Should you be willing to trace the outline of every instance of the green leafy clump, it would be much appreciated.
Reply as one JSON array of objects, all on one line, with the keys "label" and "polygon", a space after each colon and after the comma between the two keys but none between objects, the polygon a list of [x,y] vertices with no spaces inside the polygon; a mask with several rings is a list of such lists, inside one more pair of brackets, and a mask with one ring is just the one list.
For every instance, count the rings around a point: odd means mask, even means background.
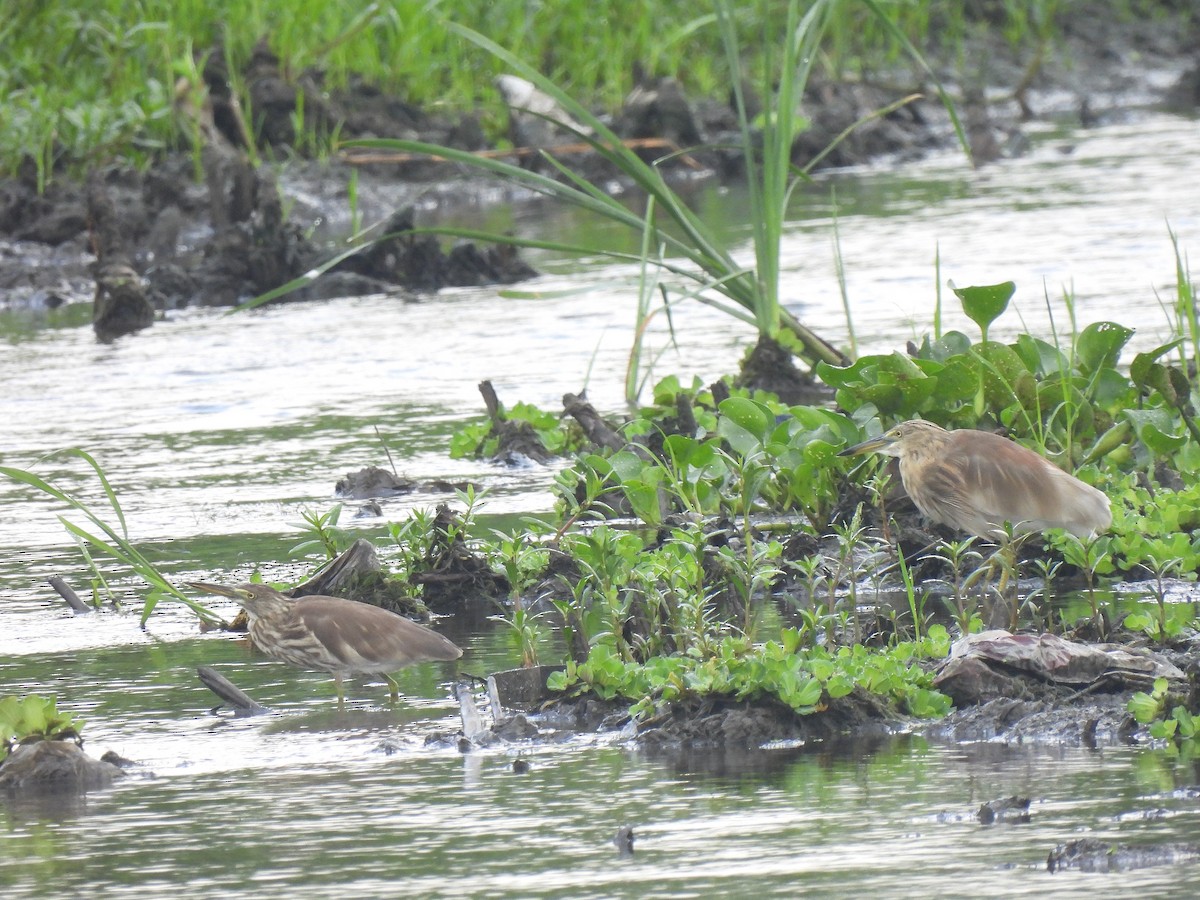
[{"label": "green leafy clump", "polygon": [[[1126,707],[1139,723],[1149,726],[1149,734],[1155,739],[1181,742],[1194,740],[1200,732],[1200,715],[1190,711],[1170,693],[1168,679],[1161,677],[1154,681],[1151,691],[1134,693]],[[1172,706],[1170,714],[1166,715],[1168,706]]]},{"label": "green leafy clump", "polygon": [[[1194,487],[1200,471],[1200,428],[1195,424],[1191,384],[1185,366],[1174,365],[1168,357],[1184,343],[1182,338],[1135,355],[1127,370],[1121,367],[1121,354],[1135,332],[1119,323],[1097,322],[1084,327],[1068,342],[1021,334],[1010,344],[986,340],[986,330],[1005,309],[1015,287],[1010,283],[955,290],[966,314],[980,325],[985,338],[977,343],[955,330],[923,341],[911,352],[864,356],[847,366],[817,365],[817,374],[835,390],[838,406],[853,410],[864,437],[882,431],[897,421],[920,417],[949,428],[1001,429],[1089,483],[1101,487],[1112,502],[1114,520],[1110,533],[1086,548],[1067,536],[1049,534],[1047,547],[1084,572],[1090,591],[1097,577],[1140,568],[1153,569],[1176,559],[1176,573],[1194,573],[1200,565],[1200,491]],[[1183,483],[1166,489],[1161,479]],[[1066,302],[1073,322],[1072,300]]]},{"label": "green leafy clump", "polygon": [[343,507],[340,502],[322,514],[310,509],[302,509],[301,514],[302,522],[295,526],[304,533],[306,539],[289,550],[290,556],[301,556],[318,551],[328,560],[332,560],[354,543],[355,537],[353,533],[338,526]]},{"label": "green leafy clump", "polygon": [[17,745],[42,740],[78,740],[84,722],[57,710],[55,698],[31,694],[21,698],[11,695],[0,698],[0,761],[6,758]]},{"label": "green leafy clump", "polygon": [[837,502],[837,486],[844,473],[844,465],[836,459],[837,451],[860,435],[852,419],[830,410],[800,406],[790,408],[774,399],[741,392],[722,401],[716,410],[698,407],[696,428],[690,433],[666,433],[679,423],[658,418],[664,407],[643,408],[624,430],[632,444],[613,453],[588,452],[577,458],[575,464],[558,477],[559,492],[568,504],[578,504],[580,493],[596,495],[609,488],[619,491],[627,510],[647,524],[658,527],[672,514],[743,517],[758,510],[797,511],[805,518],[805,526],[819,533],[827,526]]},{"label": "green leafy clump", "polygon": [[932,688],[932,676],[916,662],[922,656],[944,656],[949,644],[945,629],[936,625],[924,641],[899,643],[884,651],[872,651],[860,644],[831,650],[820,647],[801,647],[803,636],[798,629],[783,628],[779,639],[756,644],[742,635],[726,635],[709,654],[696,648],[680,653],[654,656],[641,664],[625,660],[609,641],[596,644],[583,662],[568,661],[565,670],[551,674],[548,684],[555,691],[586,690],[605,700],[620,697],[633,701],[632,714],[645,716],[672,702],[695,698],[721,697],[736,700],[774,699],[803,716],[821,712],[857,687],[894,702],[910,714],[921,717],[941,716],[950,710],[951,700]]},{"label": "green leafy clump", "polygon": [[[578,449],[582,446],[582,437],[577,429],[570,427],[563,419],[532,404],[518,402],[511,407],[500,410],[503,421],[527,424],[532,430],[547,456],[560,456]],[[494,458],[501,448],[502,435],[491,420],[485,420],[465,425],[456,431],[451,440],[449,455],[455,459],[467,458],[482,459]]]},{"label": "green leafy clump", "polygon": [[1094,444],[1138,402],[1139,387],[1117,368],[1120,350],[1134,334],[1130,328],[1106,322],[1089,325],[1077,338],[1070,353],[1036,337],[1021,335],[1012,345],[991,341],[972,344],[964,334],[952,331],[933,341],[927,336],[912,356],[898,353],[861,357],[848,367],[818,365],[817,374],[834,389],[839,407],[856,410],[860,418],[873,412],[886,423],[920,417],[948,428],[1002,426],[1018,439],[1028,440],[1044,453],[1075,467]]}]

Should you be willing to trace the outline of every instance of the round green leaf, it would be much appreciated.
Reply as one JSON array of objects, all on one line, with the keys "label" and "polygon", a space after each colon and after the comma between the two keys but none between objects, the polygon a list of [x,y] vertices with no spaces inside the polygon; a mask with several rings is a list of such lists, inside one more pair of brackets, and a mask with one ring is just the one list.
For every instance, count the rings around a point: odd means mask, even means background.
[{"label": "round green leaf", "polygon": [[986,331],[989,325],[1003,313],[1015,291],[1015,283],[1010,281],[999,284],[952,289],[961,301],[964,313],[980,326],[981,330]]}]

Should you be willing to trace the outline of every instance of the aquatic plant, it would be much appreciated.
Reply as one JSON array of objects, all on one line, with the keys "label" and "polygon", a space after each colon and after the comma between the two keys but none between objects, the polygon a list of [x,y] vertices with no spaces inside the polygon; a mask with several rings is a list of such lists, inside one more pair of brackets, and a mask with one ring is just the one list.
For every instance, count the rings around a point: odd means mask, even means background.
[{"label": "aquatic plant", "polygon": [[[1178,636],[1183,630],[1177,618],[1168,616],[1165,581],[1170,578],[1179,576],[1183,560],[1177,557],[1167,559],[1155,559],[1149,564],[1140,565],[1151,576],[1153,585],[1153,596],[1157,606],[1157,617],[1140,617],[1136,613],[1126,619],[1126,626],[1132,628],[1140,628],[1164,644],[1170,636]],[[1133,618],[1134,622],[1130,623],[1128,618]]]},{"label": "aquatic plant", "polygon": [[[1158,677],[1149,692],[1135,692],[1128,702],[1127,709],[1139,723],[1149,726],[1148,730],[1151,737],[1161,740],[1190,741],[1200,736],[1200,715],[1191,711],[1170,692],[1168,678]],[[1169,705],[1171,709],[1169,716],[1166,711]]]},{"label": "aquatic plant", "polygon": [[512,535],[493,531],[495,543],[489,556],[493,566],[503,574],[509,585],[509,610],[504,614],[489,616],[491,620],[503,622],[510,628],[519,650],[524,668],[538,665],[538,648],[545,629],[540,622],[541,614],[529,611],[525,595],[543,575],[549,562],[549,550],[544,546],[534,546],[535,534],[531,531]]},{"label": "aquatic plant", "polygon": [[941,552],[931,554],[932,558],[942,563],[950,577],[941,581],[949,587],[950,595],[945,601],[961,634],[967,634],[981,629],[982,623],[977,611],[978,604],[973,602],[968,606],[967,599],[974,583],[969,574],[981,570],[982,554],[975,546],[979,538],[972,536],[962,540],[941,542],[936,549]]},{"label": "aquatic plant", "polygon": [[[733,251],[669,183],[656,162],[647,163],[600,118],[555,81],[487,35],[455,23],[447,29],[482,48],[507,68],[553,99],[578,126],[568,129],[645,195],[657,218],[634,212],[558,160],[549,150],[542,154],[553,175],[497,159],[415,141],[379,140],[350,141],[347,146],[430,155],[466,165],[586,210],[638,234],[643,248],[661,248],[659,262],[663,271],[677,280],[673,292],[709,305],[754,326],[761,335],[783,340],[800,357],[811,362],[841,363],[845,357],[782,307],[779,295],[780,240],[790,201],[800,178],[793,174],[792,144],[803,125],[797,108],[831,19],[839,5],[838,0],[817,0],[802,14],[798,0],[787,3],[782,37],[777,45],[765,31],[759,47],[766,59],[755,81],[763,97],[773,97],[768,112],[751,122],[743,90],[741,44],[731,4],[718,0],[713,7],[738,114],[740,140],[751,207],[755,265],[747,268],[736,260]],[[584,255],[598,255],[645,264],[648,258],[610,250],[453,228],[435,228],[429,232]],[[933,80],[938,81],[914,47],[892,25],[890,31]],[[888,21],[881,8],[871,0],[862,5],[884,23]],[[965,148],[966,143],[947,98],[941,93]]]},{"label": "aquatic plant", "polygon": [[756,644],[744,635],[727,635],[707,654],[683,653],[655,656],[641,664],[624,660],[608,641],[595,644],[584,662],[568,661],[564,671],[553,673],[547,682],[550,689],[571,693],[588,691],[603,699],[623,698],[632,701],[631,712],[635,717],[648,717],[668,704],[692,698],[726,698],[734,700],[775,699],[803,716],[819,712],[857,687],[893,701],[910,714],[921,717],[943,716],[951,706],[949,699],[932,688],[932,676],[916,662],[922,657],[943,657],[948,649],[946,630],[936,625],[924,641],[897,644],[883,651],[871,651],[860,644],[835,650],[802,646],[802,636],[797,629],[783,629],[779,638]]},{"label": "aquatic plant", "polygon": [[173,585],[136,546],[129,537],[124,514],[114,490],[99,463],[87,452],[78,448],[69,448],[46,455],[39,462],[62,457],[78,459],[85,463],[95,475],[117,524],[113,527],[90,504],[30,471],[0,465],[0,475],[34,488],[82,514],[104,537],[73,522],[60,513],[58,519],[75,542],[94,578],[93,586],[97,597],[103,592],[118,607],[119,602],[100,566],[93,557],[93,552],[98,551],[126,565],[149,586],[150,591],[143,600],[141,623],[145,623],[161,600],[172,600],[183,603],[202,620],[211,624],[224,624],[222,619],[202,604],[189,597]]},{"label": "aquatic plant", "polygon": [[68,713],[57,711],[56,698],[31,694],[21,698],[11,695],[0,698],[0,763],[4,760],[18,744],[41,740],[78,740],[84,723]]},{"label": "aquatic plant", "polygon": [[354,542],[354,535],[337,526],[343,507],[339,502],[322,514],[306,508],[301,510],[302,523],[295,526],[307,535],[305,540],[291,548],[289,552],[292,556],[304,555],[314,550],[320,550],[328,561],[334,559]]},{"label": "aquatic plant", "polygon": [[[509,407],[500,406],[499,413],[507,421],[528,423],[547,455],[563,455],[581,446],[582,442],[577,429],[571,429],[560,417],[525,402],[518,402]],[[496,431],[490,418],[460,427],[455,433],[451,441],[449,454],[451,458],[490,458],[495,456],[500,446],[501,437]]]}]

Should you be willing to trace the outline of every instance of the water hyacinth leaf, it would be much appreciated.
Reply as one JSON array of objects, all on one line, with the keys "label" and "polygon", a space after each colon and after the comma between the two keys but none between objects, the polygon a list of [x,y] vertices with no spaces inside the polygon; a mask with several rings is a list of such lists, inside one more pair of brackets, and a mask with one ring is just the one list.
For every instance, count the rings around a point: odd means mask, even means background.
[{"label": "water hyacinth leaf", "polygon": [[692,468],[698,470],[709,470],[718,471],[725,468],[718,457],[717,448],[712,442],[705,441],[701,442],[697,441],[687,461]]},{"label": "water hyacinth leaf", "polygon": [[[599,458],[596,462],[603,463],[604,469],[597,463],[596,467],[602,474],[606,468],[613,473],[619,482],[623,482],[640,477],[647,466],[647,461],[633,451],[624,449],[615,453],[606,460]],[[588,457],[589,465],[595,455]]]},{"label": "water hyacinth leaf", "polygon": [[[870,355],[861,357],[849,366],[834,366],[822,363],[816,367],[816,373],[826,385],[835,388],[860,386],[875,383],[878,379],[878,371],[888,366],[893,357],[908,361],[907,357],[897,353],[882,355]],[[894,361],[890,364],[895,365]]]},{"label": "water hyacinth leaf", "polygon": [[765,405],[745,398],[735,397],[724,400],[718,408],[722,416],[736,424],[763,443],[775,426],[775,416]]},{"label": "water hyacinth leaf", "polygon": [[1169,455],[1182,447],[1189,440],[1186,431],[1177,435],[1171,433],[1173,421],[1169,413],[1162,409],[1124,410],[1124,415],[1133,426],[1137,437],[1153,452],[1158,455]]},{"label": "water hyacinth leaf", "polygon": [[[974,394],[979,384],[979,361],[967,354],[950,358],[944,364],[940,364],[937,373],[927,372],[936,382],[930,399],[945,404],[969,400]],[[935,364],[927,360],[921,368]]]},{"label": "water hyacinth leaf", "polygon": [[1091,402],[1098,407],[1116,412],[1137,405],[1137,391],[1123,374],[1115,368],[1103,368],[1094,376],[1090,394]]},{"label": "water hyacinth leaf", "polygon": [[910,358],[903,354],[897,353],[862,358],[851,367],[839,369],[832,367],[818,367],[823,379],[828,378],[826,383],[837,388],[837,401],[844,409],[856,409],[864,403],[871,403],[883,414],[907,419],[920,412],[937,388],[937,379],[930,376]]},{"label": "water hyacinth leaf", "polygon": [[731,419],[723,417],[718,421],[717,434],[727,442],[734,452],[744,457],[754,454],[761,448],[761,441],[752,433]]},{"label": "water hyacinth leaf", "polygon": [[764,448],[768,455],[773,457],[786,454],[794,444],[794,439],[797,432],[797,423],[789,413],[778,417],[777,423],[765,442]]},{"label": "water hyacinth leaf", "polygon": [[841,445],[836,446],[824,440],[812,440],[804,446],[804,456],[806,463],[816,468],[823,468],[834,463]]},{"label": "water hyacinth leaf", "polygon": [[1166,366],[1151,359],[1148,354],[1138,354],[1130,368],[1130,378],[1142,392],[1147,394],[1157,391],[1168,406],[1177,409],[1186,405],[1190,400],[1191,386],[1185,373],[1177,366]]},{"label": "water hyacinth leaf", "polygon": [[721,416],[718,421],[717,432],[739,455],[748,456],[760,450],[775,426],[775,417],[764,405],[742,398],[729,398],[720,405]]},{"label": "water hyacinth leaf", "polygon": [[1132,432],[1132,424],[1127,420],[1122,420],[1115,423],[1099,437],[1086,457],[1081,461],[1081,465],[1087,465],[1100,459],[1124,445]]},{"label": "water hyacinth leaf", "polygon": [[934,396],[938,383],[937,378],[923,376],[919,378],[898,378],[893,382],[899,390],[902,404],[901,412],[907,414],[914,414],[925,407],[926,403]]},{"label": "water hyacinth leaf", "polygon": [[1055,346],[1041,339],[1025,334],[1017,336],[1016,351],[1030,371],[1041,376],[1053,375],[1068,372],[1070,367],[1068,357]]},{"label": "water hyacinth leaf", "polygon": [[1036,408],[1037,392],[1037,382],[1021,358],[1012,347],[998,342],[987,342],[976,347],[975,352],[983,364],[984,391],[987,404],[993,409],[1007,408],[1015,399],[1024,409]]},{"label": "water hyacinth leaf", "polygon": [[1133,329],[1111,322],[1096,322],[1085,327],[1076,340],[1075,349],[1081,368],[1088,374],[1094,373],[1102,369],[1115,367],[1121,350],[1134,334]]},{"label": "water hyacinth leaf", "polygon": [[622,490],[629,502],[636,517],[648,524],[654,526],[661,525],[663,518],[663,512],[659,488],[662,478],[662,472],[658,469],[647,469],[643,478],[623,480],[621,484]]},{"label": "water hyacinth leaf", "polygon": [[1037,408],[1045,411],[1057,409],[1061,407],[1071,410],[1072,419],[1071,430],[1076,436],[1091,435],[1095,431],[1096,406],[1090,403],[1077,384],[1069,382],[1064,385],[1063,381],[1056,378],[1037,381]]},{"label": "water hyacinth leaf", "polygon": [[1183,344],[1184,339],[1180,338],[1150,350],[1136,354],[1130,365],[1130,379],[1141,388],[1147,386],[1150,372],[1160,357]]},{"label": "water hyacinth leaf", "polygon": [[915,356],[919,359],[924,359],[943,363],[953,357],[967,354],[973,344],[968,336],[958,331],[948,331],[937,340],[933,340],[926,334]]},{"label": "water hyacinth leaf", "polygon": [[857,381],[861,366],[865,364],[865,358],[861,358],[850,366],[835,366],[825,363],[820,363],[815,367],[814,372],[819,379],[826,385],[835,389],[847,386]]},{"label": "water hyacinth leaf", "polygon": [[584,471],[590,471],[595,473],[599,478],[607,480],[615,475],[610,459],[599,454],[592,453],[590,454],[584,454],[580,459],[580,464]]},{"label": "water hyacinth leaf", "polygon": [[792,407],[792,413],[798,423],[815,439],[827,440],[834,444],[839,439],[848,442],[858,441],[859,427],[848,417],[830,410],[811,407]]},{"label": "water hyacinth leaf", "polygon": [[985,342],[989,326],[1004,312],[1015,291],[1015,282],[1008,281],[1000,284],[958,288],[951,285],[952,290],[961,302],[964,313],[980,327]]},{"label": "water hyacinth leaf", "polygon": [[881,414],[889,416],[900,416],[905,404],[903,391],[896,384],[876,384],[862,387],[856,391],[839,391],[836,396],[839,406],[848,407],[859,401],[872,403]]},{"label": "water hyacinth leaf", "polygon": [[681,471],[693,465],[693,457],[699,446],[703,446],[693,438],[686,435],[672,434],[663,439],[663,453],[676,471]]}]

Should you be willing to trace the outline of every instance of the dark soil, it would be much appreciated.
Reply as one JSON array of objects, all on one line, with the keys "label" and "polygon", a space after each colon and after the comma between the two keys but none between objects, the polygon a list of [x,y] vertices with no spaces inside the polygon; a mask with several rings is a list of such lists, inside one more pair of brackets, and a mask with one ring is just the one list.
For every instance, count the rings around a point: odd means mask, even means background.
[{"label": "dark soil", "polygon": [[630,718],[628,700],[600,700],[590,693],[563,697],[545,687],[545,676],[553,669],[515,670],[516,674],[536,674],[537,687],[526,677],[519,693],[506,686],[515,672],[496,673],[497,694],[504,707],[523,711],[471,737],[470,748],[494,744],[558,741],[564,732],[614,733],[644,749],[673,758],[699,760],[712,750],[718,760],[733,752],[741,764],[752,761],[756,752],[773,747],[802,748],[848,746],[861,750],[904,734],[919,733],[936,741],[1066,745],[1092,748],[1147,741],[1147,732],[1126,709],[1133,692],[1150,690],[1154,677],[1167,677],[1172,698],[1194,709],[1197,705],[1195,677],[1200,670],[1200,635],[1178,642],[1174,650],[1143,647],[1136,636],[1126,633],[1127,644],[1071,642],[1053,635],[1009,635],[1004,632],[988,632],[956,644],[949,659],[941,663],[935,685],[951,696],[956,706],[947,717],[933,722],[907,716],[893,703],[856,687],[848,696],[823,700],[821,710],[804,716],[774,700],[742,701],[722,697],[692,698],[669,703],[657,715],[635,722]]},{"label": "dark soil", "polygon": [[[219,45],[205,55],[206,103],[180,106],[204,138],[201,150],[170,153],[144,172],[98,161],[86,183],[57,171],[45,193],[38,194],[32,170],[0,183],[0,291],[10,307],[40,309],[93,301],[97,335],[104,340],[145,327],[164,312],[191,304],[230,305],[281,286],[333,256],[338,242],[351,230],[347,187],[356,171],[358,207],[364,222],[386,222],[387,237],[286,298],[314,299],[384,291],[406,301],[445,286],[512,282],[535,274],[509,249],[462,244],[448,248],[435,238],[410,233],[438,213],[417,211],[478,202],[481,183],[443,162],[414,158],[383,160],[341,155],[326,163],[303,162],[291,121],[302,94],[306,121],[340,138],[401,136],[471,151],[491,151],[476,114],[423,110],[363,82],[329,92],[316,71],[289,80],[264,40],[241,75],[251,93],[256,120],[246,123],[230,99],[229,77]],[[1200,41],[1176,20],[1123,23],[1080,9],[1030,78],[1030,50],[1015,51],[1000,39],[970,55],[969,67],[945,65],[940,72],[958,101],[980,164],[1019,149],[1021,119],[1033,116],[1075,117],[1083,126],[1152,103],[1192,112],[1200,100],[1200,65],[1194,55]],[[883,80],[851,83],[810,82],[805,108],[813,124],[794,144],[794,162],[805,166],[852,123],[914,91],[928,96],[857,128],[822,159],[821,166],[848,166],[885,157],[900,162],[954,142],[946,115],[921,80],[906,71]],[[645,77],[614,118],[614,128],[653,157],[688,149],[665,168],[687,178],[724,178],[741,171],[741,158],[728,148],[736,120],[726,102],[688,96],[670,77]],[[530,116],[513,111],[511,133],[530,150],[563,143],[562,135],[535,128]],[[593,179],[611,176],[596,159],[567,147],[560,157]],[[254,167],[246,151],[250,134],[257,134],[260,157],[291,161]],[[534,155],[515,156],[533,165]]]}]

